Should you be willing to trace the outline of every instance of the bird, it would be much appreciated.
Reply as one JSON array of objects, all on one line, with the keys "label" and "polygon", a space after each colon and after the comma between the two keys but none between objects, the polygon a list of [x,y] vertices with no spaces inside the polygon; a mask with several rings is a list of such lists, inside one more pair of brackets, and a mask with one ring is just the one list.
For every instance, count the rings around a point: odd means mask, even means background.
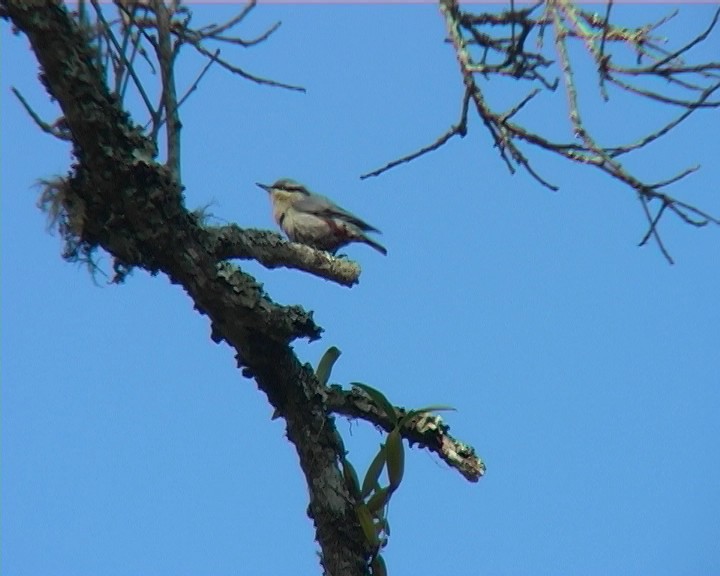
[{"label": "bird", "polygon": [[335,254],[342,247],[354,242],[365,243],[384,255],[388,254],[386,248],[365,233],[370,232],[380,233],[379,230],[336,204],[327,197],[310,192],[307,187],[289,178],[281,178],[271,185],[255,183],[269,194],[274,219],[290,240]]}]

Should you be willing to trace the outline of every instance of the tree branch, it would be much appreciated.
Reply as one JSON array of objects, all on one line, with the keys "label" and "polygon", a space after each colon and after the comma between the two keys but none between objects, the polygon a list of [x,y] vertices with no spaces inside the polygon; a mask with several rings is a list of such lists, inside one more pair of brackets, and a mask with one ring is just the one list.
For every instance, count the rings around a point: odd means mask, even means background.
[{"label": "tree branch", "polygon": [[[528,159],[525,150],[530,146],[558,155],[573,163],[598,169],[639,195],[652,237],[666,258],[671,259],[659,236],[657,216],[653,217],[647,209],[647,202],[659,197],[669,205],[659,215],[675,214],[692,226],[719,221],[698,208],[685,206],[676,198],[658,194],[657,187],[634,174],[619,162],[618,157],[640,149],[668,134],[697,110],[720,107],[720,101],[709,99],[720,87],[720,61],[685,64],[680,57],[708,38],[720,20],[719,8],[707,28],[679,49],[669,52],[663,48],[655,30],[674,16],[670,15],[657,22],[634,28],[621,27],[610,21],[610,4],[603,16],[583,10],[574,0],[546,0],[525,9],[516,9],[511,1],[511,9],[498,13],[472,14],[456,0],[438,0],[440,12],[444,19],[448,41],[453,47],[465,92],[474,111],[484,124],[502,161],[513,175],[519,166],[543,186],[553,190],[558,188],[540,175]],[[676,118],[648,132],[637,141],[613,146],[600,145],[600,140],[582,121],[569,42],[581,42],[597,68],[601,97],[609,99],[607,86],[612,85],[637,97],[685,109]],[[520,122],[511,120],[540,90],[555,91],[561,78],[565,88],[570,131],[574,141],[562,142],[530,130]],[[494,76],[533,82],[535,87],[526,98],[507,112],[496,110],[489,103],[483,87]],[[383,167],[360,177],[375,176],[445,145],[456,134],[466,135],[467,111],[464,103],[460,122],[429,145],[413,153],[389,162]],[[615,63],[618,49],[628,49],[637,55],[637,66],[621,66]],[[544,30],[549,27],[553,30],[556,61],[544,54]],[[659,89],[641,86],[651,78],[661,80]],[[664,180],[666,184],[678,181],[688,173],[682,170],[676,175]],[[545,75],[549,69],[558,71],[559,77],[551,81]],[[539,16],[532,15],[542,4],[545,8]],[[532,32],[537,49],[531,49]],[[641,65],[641,59],[648,59],[650,63]]]},{"label": "tree branch", "polygon": [[91,248],[99,246],[114,256],[119,267],[139,266],[153,273],[164,272],[174,284],[180,284],[193,300],[197,310],[210,318],[213,341],[225,341],[236,350],[236,358],[245,376],[252,375],[286,424],[287,436],[296,448],[310,494],[309,512],[313,516],[325,571],[332,576],[359,576],[365,574],[369,554],[351,496],[338,465],[345,452],[332,417],[328,417],[321,388],[309,366],[301,364],[288,344],[295,338],[318,338],[321,331],[310,315],[296,306],[281,306],[272,301],[253,278],[228,263],[217,264],[209,234],[183,206],[180,185],[172,171],[152,160],[153,143],[142,135],[107,90],[86,39],[64,9],[55,0],[0,0],[1,11],[27,36],[42,68],[42,80],[50,95],[58,101],[74,139],[74,152],[78,162],[64,186],[69,203],[63,206],[71,210],[74,198],[83,204],[80,241]]},{"label": "tree branch", "polygon": [[281,267],[300,270],[337,283],[344,286],[351,287],[358,283],[361,270],[358,264],[352,261],[333,256],[327,252],[304,245],[285,241],[279,234],[267,231],[242,229],[235,224],[216,228],[207,228],[210,235],[211,251],[218,260],[240,259],[256,261],[270,269]]},{"label": "tree branch", "polygon": [[163,90],[162,95],[163,107],[165,111],[167,147],[167,165],[173,173],[178,183],[181,183],[181,141],[180,134],[182,126],[180,121],[174,71],[175,60],[171,34],[171,16],[163,0],[152,0],[153,9],[156,15],[158,36],[157,49],[157,57],[161,73]]},{"label": "tree branch", "polygon": [[[449,427],[439,416],[428,415],[424,417],[411,420],[400,430],[401,436],[411,444],[416,444],[438,455],[446,464],[455,469],[471,482],[476,482],[485,474],[485,465],[471,446],[454,438],[448,433]],[[331,411],[349,418],[365,420],[389,432],[395,427],[395,422],[390,420],[381,409],[376,406],[369,397],[358,388],[344,390],[338,386],[330,386],[328,390],[327,405]],[[407,411],[401,408],[396,408],[397,418],[402,418]]]},{"label": "tree branch", "polygon": [[42,131],[51,135],[61,140],[68,141],[72,141],[72,136],[64,125],[63,119],[61,118],[52,124],[50,124],[41,119],[39,115],[35,112],[19,91],[14,86],[10,89],[18,99],[28,114]]}]

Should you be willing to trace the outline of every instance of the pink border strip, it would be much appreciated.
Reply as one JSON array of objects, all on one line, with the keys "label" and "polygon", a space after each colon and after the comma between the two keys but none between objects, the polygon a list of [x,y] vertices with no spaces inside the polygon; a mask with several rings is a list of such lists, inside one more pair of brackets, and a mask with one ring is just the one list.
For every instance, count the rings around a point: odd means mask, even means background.
[{"label": "pink border strip", "polygon": [[[436,5],[438,0],[258,0],[258,5],[387,5]],[[670,6],[715,5],[720,6],[720,0],[614,0],[615,5],[647,5]],[[190,7],[197,5],[236,5],[241,8],[246,2],[238,0],[192,0],[184,3]],[[495,0],[463,0],[460,5],[492,5],[501,8],[509,8],[509,1],[499,2]],[[606,3],[601,0],[596,1],[590,0],[578,0],[577,4],[602,6]],[[534,4],[532,0],[516,0],[515,6]],[[104,4],[110,4],[113,0],[99,0]],[[67,1],[66,5],[75,6],[76,2]]]}]

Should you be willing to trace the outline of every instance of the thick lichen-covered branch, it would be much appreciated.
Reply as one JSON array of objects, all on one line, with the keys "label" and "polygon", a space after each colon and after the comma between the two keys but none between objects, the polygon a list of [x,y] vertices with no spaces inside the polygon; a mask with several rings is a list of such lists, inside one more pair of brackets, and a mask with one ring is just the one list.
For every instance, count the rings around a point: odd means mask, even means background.
[{"label": "thick lichen-covered branch", "polygon": [[[476,453],[473,447],[454,438],[449,432],[449,426],[438,416],[431,414],[423,414],[409,421],[400,429],[400,433],[411,445],[415,444],[435,454],[451,467],[455,469],[471,482],[476,482],[485,474],[485,465]],[[331,386],[328,390],[327,405],[332,412],[353,419],[364,420],[391,433],[396,425],[397,420],[388,418],[381,408],[375,405],[372,400],[358,388],[345,390],[337,386]],[[397,417],[401,418],[408,412],[400,408],[395,408]]]}]

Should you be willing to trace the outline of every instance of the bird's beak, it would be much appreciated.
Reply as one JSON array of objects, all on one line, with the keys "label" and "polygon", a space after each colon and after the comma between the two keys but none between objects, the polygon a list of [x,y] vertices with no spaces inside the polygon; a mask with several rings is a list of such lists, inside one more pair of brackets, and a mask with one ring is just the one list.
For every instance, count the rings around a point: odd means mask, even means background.
[{"label": "bird's beak", "polygon": [[270,192],[272,187],[261,183],[256,183],[256,185],[266,191],[266,192]]}]

